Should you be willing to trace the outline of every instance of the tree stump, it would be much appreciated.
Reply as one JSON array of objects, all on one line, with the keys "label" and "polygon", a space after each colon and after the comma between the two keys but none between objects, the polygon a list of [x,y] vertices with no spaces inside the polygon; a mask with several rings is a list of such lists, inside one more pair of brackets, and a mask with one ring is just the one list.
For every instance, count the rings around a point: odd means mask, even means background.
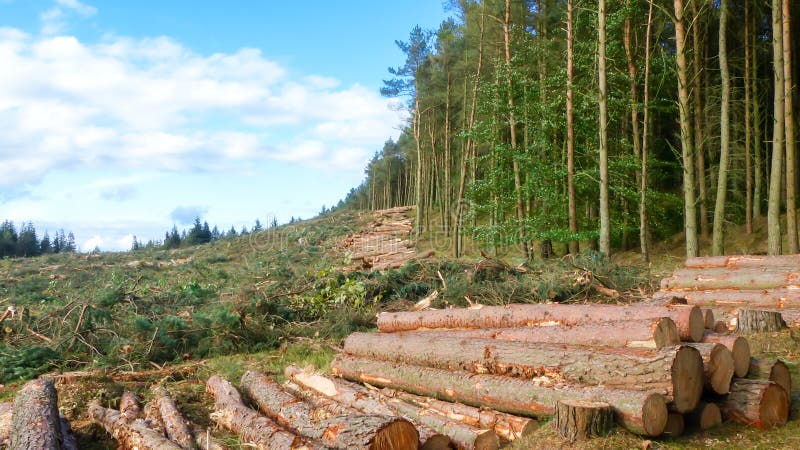
[{"label": "tree stump", "polygon": [[577,400],[563,400],[557,402],[555,419],[557,431],[560,436],[572,442],[589,439],[607,434],[614,425],[614,415],[612,407],[608,403]]},{"label": "tree stump", "polygon": [[780,331],[788,327],[779,312],[753,309],[744,309],[739,309],[737,327],[737,332],[748,334],[763,332],[769,332]]}]

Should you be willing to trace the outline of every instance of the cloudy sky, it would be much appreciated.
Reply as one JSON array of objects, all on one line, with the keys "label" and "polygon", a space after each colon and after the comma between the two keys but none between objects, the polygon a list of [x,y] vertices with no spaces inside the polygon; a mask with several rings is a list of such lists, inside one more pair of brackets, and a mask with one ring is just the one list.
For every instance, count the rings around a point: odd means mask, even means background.
[{"label": "cloudy sky", "polygon": [[32,221],[40,233],[63,228],[74,232],[82,251],[129,249],[133,234],[141,240],[158,239],[174,224],[183,229],[197,216],[222,229],[251,227],[255,219],[287,221],[290,216],[310,218],[324,205],[334,204],[362,180],[364,164],[386,139],[397,136],[403,114],[378,92],[389,66],[398,66],[405,60],[393,41],[406,39],[413,25],[434,29],[446,17],[439,0],[405,0],[401,2],[367,0],[288,2],[250,0],[226,2],[182,1],[0,0],[0,220]]}]

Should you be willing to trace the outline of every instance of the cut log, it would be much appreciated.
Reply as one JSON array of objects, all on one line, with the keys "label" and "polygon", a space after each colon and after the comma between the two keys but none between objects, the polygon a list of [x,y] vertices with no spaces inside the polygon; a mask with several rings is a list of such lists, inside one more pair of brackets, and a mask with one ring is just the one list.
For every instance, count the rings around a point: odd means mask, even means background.
[{"label": "cut log", "polygon": [[17,394],[14,400],[9,450],[59,450],[62,439],[60,420],[57,404],[57,393],[52,382],[48,380],[34,380],[27,383]]},{"label": "cut log", "polygon": [[238,391],[234,388],[232,384],[223,378],[215,375],[208,379],[206,385],[206,392],[214,398],[215,412],[211,414],[211,418],[220,425],[241,437],[242,443],[252,446],[260,450],[322,449],[322,446],[306,441],[282,428],[270,419],[245,406]]},{"label": "cut log", "polygon": [[788,327],[779,312],[771,311],[743,308],[738,311],[737,331],[743,334],[750,334],[755,333],[780,331]]},{"label": "cut log", "polygon": [[714,314],[712,310],[710,309],[703,309],[705,329],[713,329],[716,322]]},{"label": "cut log", "polygon": [[612,408],[608,403],[579,400],[561,400],[556,403],[555,424],[558,435],[571,442],[581,441],[605,435],[610,431],[614,424],[614,413]]},{"label": "cut log", "polygon": [[11,401],[6,403],[0,403],[0,448],[3,448],[9,445],[12,425],[13,405]]},{"label": "cut log", "polygon": [[286,381],[283,385],[284,389],[301,399],[310,404],[315,408],[324,410],[328,413],[328,417],[352,414],[363,414],[363,412],[355,408],[345,405],[327,397],[323,396],[319,393],[303,386],[299,385],[292,381]]},{"label": "cut log", "polygon": [[734,373],[734,361],[731,351],[722,344],[710,343],[693,343],[688,345],[698,350],[702,358],[706,391],[716,394],[728,394]]},{"label": "cut log", "polygon": [[680,344],[680,336],[674,321],[667,317],[649,319],[582,324],[570,326],[564,325],[483,329],[418,331],[418,333],[428,333],[432,340],[441,336],[447,336],[473,339],[478,338],[525,342],[613,347],[656,348]]},{"label": "cut log", "polygon": [[120,400],[119,407],[120,413],[129,420],[132,420],[142,418],[143,415],[138,397],[135,393],[129,390],[125,390],[122,395]]},{"label": "cut log", "polygon": [[722,424],[722,416],[719,406],[715,403],[711,403],[701,402],[695,410],[685,416],[685,419],[687,426],[704,431]]},{"label": "cut log", "polygon": [[[372,414],[396,415],[396,411],[392,410],[369,394],[361,386],[338,379],[333,379],[319,375],[308,373],[294,366],[288,366],[285,370],[285,376],[291,380],[297,381],[296,388],[292,387],[293,391],[298,392],[301,397],[314,403],[336,415],[371,413]],[[416,423],[420,435],[420,450],[443,450],[451,448],[450,443],[450,438],[423,424]]]},{"label": "cut log", "polygon": [[778,359],[756,358],[751,358],[750,361],[749,371],[747,375],[749,379],[773,381],[785,389],[787,393],[791,394],[791,374],[786,364],[782,361]]},{"label": "cut log", "polygon": [[143,408],[144,420],[149,427],[166,438],[167,435],[157,402],[154,400],[147,403]]},{"label": "cut log", "polygon": [[126,418],[118,411],[111,409],[105,408],[96,403],[90,404],[88,412],[93,421],[103,427],[113,438],[119,442],[121,448],[125,448],[145,450],[181,450],[182,448],[148,427],[145,422],[141,419],[130,421]]},{"label": "cut log", "polygon": [[597,305],[549,304],[512,304],[503,306],[483,306],[479,308],[457,309],[411,312],[385,312],[378,315],[377,324],[381,332],[411,331],[420,329],[455,328],[477,329],[488,328],[505,328],[529,326],[572,325],[627,320],[636,320],[669,317],[675,322],[683,340],[697,342],[702,338],[704,328],[704,316],[698,308],[689,305],[649,306],[632,305],[626,306]]},{"label": "cut log", "polygon": [[751,352],[748,340],[741,336],[734,334],[726,334],[706,332],[703,337],[702,343],[716,343],[721,344],[730,350],[734,361],[734,375],[741,378],[746,376],[750,368]]},{"label": "cut log", "polygon": [[779,385],[770,381],[739,379],[735,379],[732,384],[730,393],[720,405],[723,416],[735,421],[763,429],[784,425],[787,421],[789,413],[789,397],[786,391]]},{"label": "cut log", "polygon": [[160,386],[155,388],[154,387],[155,399],[158,405],[161,418],[166,433],[170,440],[177,443],[183,448],[189,450],[194,450],[197,448],[192,431],[187,421],[179,411],[174,401],[167,390]]},{"label": "cut log", "polygon": [[478,428],[493,429],[502,440],[512,441],[528,435],[539,429],[539,424],[536,420],[504,413],[484,408],[477,408],[459,403],[448,402],[428,397],[420,396],[406,392],[388,388],[384,388],[381,393],[390,397],[397,398],[414,405],[434,411],[451,419]]},{"label": "cut log", "polygon": [[[696,291],[688,290],[678,292],[687,299],[688,304],[703,307],[721,308],[730,307],[775,308],[800,308],[800,290],[783,288],[755,290],[743,285],[741,288],[727,289],[701,290]],[[676,291],[659,291],[652,295],[654,299],[670,298],[675,295]]]},{"label": "cut log", "polygon": [[723,256],[691,257],[687,259],[684,265],[687,268],[742,268],[746,267],[757,268],[769,268],[773,267],[786,268],[795,268],[800,266],[800,255],[745,255]]},{"label": "cut log", "polygon": [[605,401],[613,406],[617,422],[634,433],[652,436],[660,435],[666,423],[667,417],[666,401],[662,395],[654,392],[630,391],[600,387],[583,387],[568,385],[548,385],[545,379],[539,383],[508,377],[492,375],[475,375],[467,373],[378,361],[339,355],[332,364],[334,373],[347,379],[364,382],[381,387],[389,387],[453,402],[459,402],[478,407],[486,407],[509,413],[535,417],[554,415],[555,401],[568,399]]},{"label": "cut log", "polygon": [[667,424],[664,431],[663,435],[667,437],[675,438],[680,436],[684,433],[685,427],[685,420],[684,415],[679,413],[671,412],[668,417]]},{"label": "cut log", "polygon": [[64,416],[60,416],[60,425],[62,437],[61,450],[78,450],[77,438],[72,429],[70,422]]},{"label": "cut log", "polygon": [[282,426],[299,435],[320,441],[326,446],[340,449],[357,448],[376,450],[388,450],[398,448],[416,449],[419,442],[419,436],[413,424],[399,417],[386,415],[349,415],[330,418],[320,418],[320,413],[309,405],[281,388],[279,384],[262,374],[248,370],[243,376],[240,383],[243,394],[253,402],[266,415]]},{"label": "cut log", "polygon": [[685,346],[665,347],[659,350],[642,349],[581,347],[556,344],[543,344],[485,339],[466,339],[442,336],[432,340],[426,333],[353,333],[345,341],[344,348],[347,353],[360,357],[451,370],[461,370],[474,373],[512,376],[529,379],[545,377],[554,383],[601,385],[613,388],[637,390],[656,390],[671,399],[679,413],[693,410],[703,393],[703,361],[695,349]]},{"label": "cut log", "polygon": [[800,274],[796,267],[791,269],[779,268],[768,270],[757,268],[740,268],[732,270],[728,268],[686,269],[678,269],[673,272],[672,276],[662,279],[660,286],[662,290],[675,292],[726,289],[745,289],[754,290],[793,287],[800,287]]}]

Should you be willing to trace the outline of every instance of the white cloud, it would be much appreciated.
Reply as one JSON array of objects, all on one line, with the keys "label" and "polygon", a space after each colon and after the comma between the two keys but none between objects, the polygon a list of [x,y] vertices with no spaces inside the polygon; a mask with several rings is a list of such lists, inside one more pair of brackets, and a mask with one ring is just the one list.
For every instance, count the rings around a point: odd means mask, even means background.
[{"label": "white cloud", "polygon": [[83,16],[91,16],[97,14],[97,9],[92,6],[84,4],[77,0],[56,0],[56,3],[59,5],[74,11]]},{"label": "white cloud", "polygon": [[[337,80],[318,75],[294,76],[288,69],[266,58],[258,49],[241,49],[232,53],[199,54],[168,37],[137,39],[110,35],[92,45],[71,36],[32,36],[12,28],[0,28],[0,59],[5,67],[0,73],[0,191],[36,182],[53,169],[147,168],[154,170],[235,170],[241,173],[265,157],[320,168],[332,167],[360,172],[369,154],[378,149],[388,137],[395,135],[402,114],[389,108],[391,101],[359,85],[341,86]],[[97,12],[92,7],[73,0],[60,0],[53,16],[63,16],[67,9],[87,16]]]},{"label": "white cloud", "polygon": [[96,235],[84,241],[82,244],[79,244],[79,251],[84,252],[90,252],[97,248],[101,248],[105,241],[101,236]]}]

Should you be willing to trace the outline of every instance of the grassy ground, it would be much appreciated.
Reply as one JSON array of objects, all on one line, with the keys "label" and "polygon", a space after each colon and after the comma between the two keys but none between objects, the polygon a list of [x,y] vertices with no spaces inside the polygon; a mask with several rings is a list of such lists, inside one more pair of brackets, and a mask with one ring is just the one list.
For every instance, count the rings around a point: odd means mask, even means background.
[{"label": "grassy ground", "polygon": [[[86,403],[93,399],[115,407],[124,388],[134,390],[147,400],[152,383],[163,383],[176,395],[181,409],[194,421],[207,427],[210,404],[202,382],[212,374],[221,374],[236,383],[245,369],[261,370],[281,380],[283,368],[290,363],[326,370],[343,338],[353,331],[374,329],[374,314],[380,310],[401,310],[435,290],[441,291],[434,307],[466,306],[465,295],[484,304],[554,300],[565,302],[612,301],[590,288],[593,281],[621,291],[625,302],[642,299],[656,287],[659,279],[683,262],[680,237],[655,247],[653,262],[645,265],[635,252],[618,252],[611,262],[589,251],[573,261],[559,258],[527,264],[527,272],[478,265],[475,253],[456,261],[447,258],[447,245],[441,243],[435,258],[383,273],[347,272],[348,256],[339,250],[340,239],[368,223],[369,213],[339,212],[300,223],[191,248],[94,255],[52,255],[38,258],[0,260],[0,310],[11,304],[24,311],[21,320],[8,320],[0,326],[0,402],[10,400],[25,381],[47,371],[98,370],[100,374],[59,387],[61,409],[74,423],[83,448],[113,448],[114,442],[84,417]],[[734,424],[672,440],[652,440],[652,448],[800,448],[798,411],[794,408],[789,426],[764,433]],[[796,375],[797,335],[787,332],[752,338],[755,354],[783,357]],[[142,370],[198,364],[198,370],[188,377],[155,378],[147,382],[117,383],[102,374],[111,371]],[[648,442],[618,429],[611,435],[574,448],[640,448]],[[569,448],[546,423],[535,435],[508,448]],[[729,245],[741,252],[758,252],[763,241],[760,225],[752,237],[733,231]],[[237,438],[217,429],[213,432],[233,448],[239,448]],[[512,250],[500,256],[514,267],[519,261]],[[434,244],[429,235],[419,243],[422,250]]]}]

